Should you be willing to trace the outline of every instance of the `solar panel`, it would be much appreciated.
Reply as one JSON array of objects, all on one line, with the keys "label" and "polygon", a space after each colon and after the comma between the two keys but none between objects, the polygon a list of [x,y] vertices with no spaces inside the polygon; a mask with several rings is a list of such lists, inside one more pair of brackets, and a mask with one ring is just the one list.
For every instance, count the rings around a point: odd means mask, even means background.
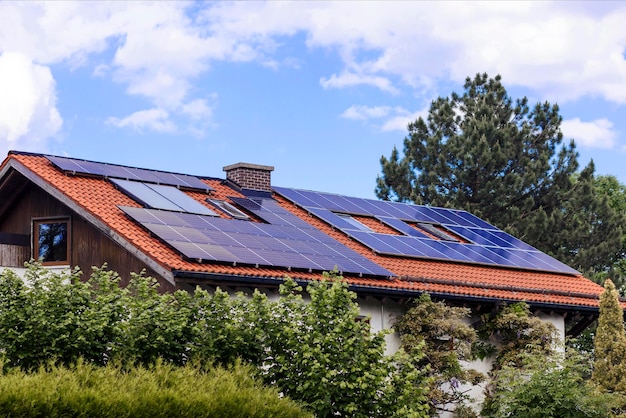
[{"label": "solar panel", "polygon": [[[579,275],[577,271],[475,216],[463,210],[432,207],[385,201],[348,197],[325,193],[278,187],[274,187],[274,191],[334,227],[378,253],[385,255],[403,256],[519,268]],[[375,218],[397,231],[398,235],[357,230],[354,225],[340,215],[361,215]],[[429,236],[406,223],[414,222],[433,236]],[[443,230],[449,230],[466,241],[460,242],[455,237],[444,234]]]},{"label": "solar panel", "polygon": [[152,208],[201,214],[212,216],[218,216],[215,212],[199,203],[175,187],[152,184],[113,178],[109,180],[134,199],[145,206]]},{"label": "solar panel", "polygon": [[198,178],[194,176],[124,166],[56,156],[47,156],[48,160],[58,168],[65,172],[78,173],[128,180],[133,180],[145,182],[175,186],[208,191],[213,189]]},{"label": "solar panel", "polygon": [[[311,227],[304,229],[285,224],[275,225],[220,218],[197,214],[170,212],[155,209],[120,207],[125,213],[152,233],[190,259],[205,261],[214,261],[313,270],[330,270],[337,266],[343,273],[364,274],[389,277],[393,274],[336,241],[331,237]],[[273,207],[269,203],[264,207]]]}]

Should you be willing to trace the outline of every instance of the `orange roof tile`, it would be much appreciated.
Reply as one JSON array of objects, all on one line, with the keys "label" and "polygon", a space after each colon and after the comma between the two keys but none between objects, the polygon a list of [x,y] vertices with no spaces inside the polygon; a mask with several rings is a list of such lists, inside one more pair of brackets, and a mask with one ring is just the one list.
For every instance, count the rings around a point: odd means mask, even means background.
[{"label": "orange roof tile", "polygon": [[[599,295],[603,288],[580,275],[576,276],[516,269],[382,255],[376,253],[281,197],[275,196],[277,203],[335,239],[393,273],[394,277],[387,279],[371,277],[345,277],[352,285],[384,292],[427,292],[454,297],[497,299],[566,306],[597,307]],[[67,175],[55,168],[45,156],[23,153],[11,153],[3,165],[12,159],[21,164],[110,228],[142,252],[168,270],[231,276],[281,279],[287,275],[296,279],[313,280],[322,278],[321,272],[289,271],[283,268],[236,266],[219,263],[202,263],[186,260],[176,251],[161,241],[124,214],[117,206],[141,207],[135,201],[124,194],[103,178]],[[244,197],[220,179],[204,179],[205,183],[213,188],[212,197],[225,200],[231,196]],[[186,192],[203,205],[210,206],[204,201],[207,195],[200,192]]]}]

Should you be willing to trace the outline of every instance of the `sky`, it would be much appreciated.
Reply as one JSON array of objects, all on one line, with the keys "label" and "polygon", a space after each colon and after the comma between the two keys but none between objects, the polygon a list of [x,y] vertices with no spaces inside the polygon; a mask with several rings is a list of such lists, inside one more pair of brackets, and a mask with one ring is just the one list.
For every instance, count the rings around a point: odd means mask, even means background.
[{"label": "sky", "polygon": [[272,184],[374,199],[381,156],[389,156],[394,146],[402,151],[408,123],[427,114],[432,99],[461,91],[465,78],[479,73],[500,74],[511,98],[527,96],[532,104],[545,101],[559,104],[564,138],[576,140],[581,167],[594,160],[597,174],[611,174],[626,183],[626,2],[609,1],[473,2],[384,1],[351,2],[260,2],[0,2],[0,158],[10,150],[39,152],[132,166],[224,178],[223,167],[240,161],[273,166]]}]

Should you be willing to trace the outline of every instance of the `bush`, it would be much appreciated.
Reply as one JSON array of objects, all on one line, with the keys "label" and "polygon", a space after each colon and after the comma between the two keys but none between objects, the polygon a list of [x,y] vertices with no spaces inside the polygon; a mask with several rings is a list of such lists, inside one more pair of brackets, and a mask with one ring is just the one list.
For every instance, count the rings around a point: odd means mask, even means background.
[{"label": "bush", "polygon": [[34,264],[29,268],[25,283],[9,270],[0,274],[0,351],[5,357],[4,369],[17,368],[27,372],[50,364],[72,367],[80,361],[96,365],[116,364],[131,369],[137,366],[151,367],[158,361],[182,367],[190,362],[207,367],[214,364],[229,366],[240,360],[253,366],[259,376],[286,396],[304,403],[306,408],[320,416],[338,415],[356,417],[427,416],[427,387],[430,379],[415,366],[421,353],[418,349],[412,351],[410,358],[402,353],[392,357],[385,355],[384,333],[371,334],[368,322],[358,320],[359,311],[353,294],[339,275],[326,275],[326,280],[311,283],[306,289],[312,301],[308,304],[303,301],[301,288],[292,280],[286,279],[279,301],[274,301],[257,291],[250,297],[232,297],[218,289],[213,295],[199,288],[193,293],[181,291],[159,295],[156,280],[138,275],[133,276],[128,287],[120,288],[117,274],[101,269],[95,269],[89,280],[81,283],[78,270],[62,276]]},{"label": "bush", "polygon": [[[606,392],[586,379],[590,370],[590,361],[581,355],[568,353],[565,359],[562,355],[554,354],[548,357],[535,353],[520,356],[518,363],[506,365],[498,372],[498,385],[499,389],[489,401],[482,412],[483,416],[495,418],[513,417],[522,418],[604,418],[612,416],[612,409],[620,406],[620,396]],[[522,368],[516,367],[520,364],[525,364]]]},{"label": "bush", "polygon": [[104,367],[79,362],[70,368],[53,366],[29,373],[13,369],[0,375],[0,416],[7,417],[147,417],[312,417],[292,401],[280,398],[277,390],[262,386],[251,377],[252,368],[238,364],[231,368],[211,368],[206,370],[190,365],[180,367],[160,362],[148,368],[142,367],[121,368],[110,364]]}]

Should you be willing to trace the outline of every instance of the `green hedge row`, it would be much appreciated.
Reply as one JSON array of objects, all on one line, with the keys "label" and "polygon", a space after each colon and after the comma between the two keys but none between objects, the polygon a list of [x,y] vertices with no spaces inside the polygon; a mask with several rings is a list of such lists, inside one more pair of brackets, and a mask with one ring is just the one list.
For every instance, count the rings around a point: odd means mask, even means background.
[{"label": "green hedge row", "polygon": [[181,367],[159,362],[150,367],[133,367],[126,369],[111,365],[100,367],[80,362],[74,366],[68,367],[50,366],[28,374],[15,368],[0,375],[0,417],[11,417],[166,417],[312,417],[292,401],[279,396],[277,390],[263,386],[251,377],[252,371],[250,367],[238,364],[230,368],[201,368],[189,365]]}]

